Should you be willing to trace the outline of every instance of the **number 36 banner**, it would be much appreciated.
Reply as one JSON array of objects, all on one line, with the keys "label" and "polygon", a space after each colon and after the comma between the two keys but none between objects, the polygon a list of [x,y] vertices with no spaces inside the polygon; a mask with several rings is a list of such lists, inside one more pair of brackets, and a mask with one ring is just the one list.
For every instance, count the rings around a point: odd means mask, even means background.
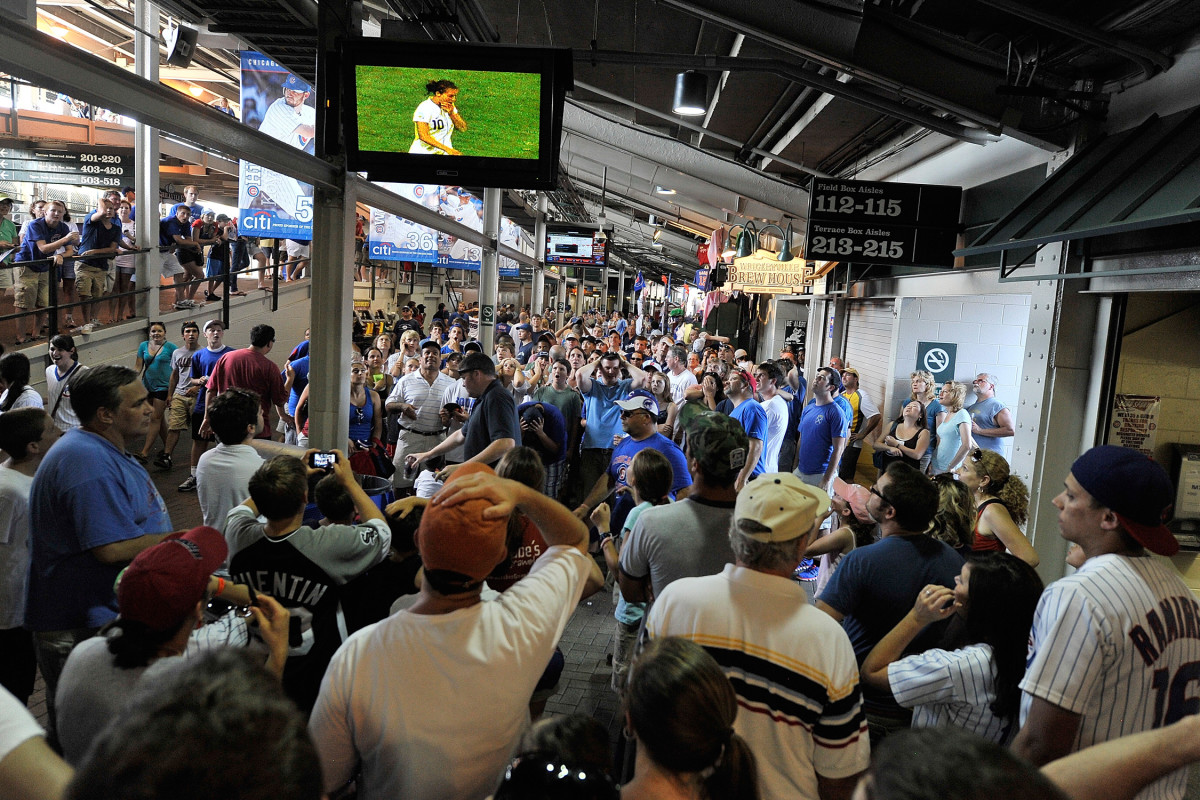
[{"label": "number 36 banner", "polygon": [[[242,87],[241,92],[242,122],[310,154],[315,150],[315,97],[311,86],[271,59],[256,52],[242,51],[241,56]],[[239,231],[242,235],[312,240],[313,186],[242,159],[239,177]]]},{"label": "number 36 banner", "polygon": [[[444,268],[477,271],[481,269],[482,251],[480,247],[403,218],[372,208],[368,237],[369,257],[373,260],[435,263]],[[476,231],[483,231],[482,201],[460,187],[423,184],[405,184],[387,183],[380,185],[411,201],[425,206]],[[503,217],[501,239],[506,244],[513,244],[505,234],[518,227]],[[500,274],[510,275],[507,264],[501,264]],[[510,274],[518,274],[514,268]]]}]

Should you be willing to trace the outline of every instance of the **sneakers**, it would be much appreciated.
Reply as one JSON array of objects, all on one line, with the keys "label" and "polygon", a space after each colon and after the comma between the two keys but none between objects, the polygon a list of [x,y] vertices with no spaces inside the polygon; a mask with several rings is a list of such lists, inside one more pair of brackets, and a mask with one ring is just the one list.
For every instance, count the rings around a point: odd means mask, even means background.
[{"label": "sneakers", "polygon": [[209,292],[205,292],[205,299],[208,301],[216,301],[221,300],[219,296],[213,293]]},{"label": "sneakers", "polygon": [[794,576],[797,580],[808,582],[815,581],[818,575],[819,567],[813,559],[806,558],[802,560],[795,571]]},{"label": "sneakers", "polygon": [[171,455],[165,452],[160,452],[153,462],[155,466],[164,470],[169,470],[173,467],[173,463]]},{"label": "sneakers", "polygon": [[178,310],[183,310],[190,309],[195,307],[195,303],[194,301],[183,299],[185,300],[179,300],[174,303],[174,308]]},{"label": "sneakers", "polygon": [[89,334],[94,333],[99,326],[98,320],[92,320],[92,321],[82,326],[81,332],[85,334]]},{"label": "sneakers", "polygon": [[178,490],[180,492],[194,492],[197,488],[196,476],[189,476],[183,483],[179,485]]}]

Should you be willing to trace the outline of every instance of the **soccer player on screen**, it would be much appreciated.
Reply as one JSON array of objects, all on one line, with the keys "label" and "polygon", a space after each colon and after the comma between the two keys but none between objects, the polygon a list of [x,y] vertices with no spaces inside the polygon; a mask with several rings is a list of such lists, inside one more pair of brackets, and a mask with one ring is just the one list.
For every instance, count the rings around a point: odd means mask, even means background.
[{"label": "soccer player on screen", "polygon": [[459,90],[455,84],[447,79],[428,82],[425,88],[430,97],[420,103],[414,112],[413,118],[415,135],[409,154],[461,155],[461,152],[452,146],[452,136],[455,130],[465,131],[467,127],[465,120],[460,116],[456,107],[456,100]]}]

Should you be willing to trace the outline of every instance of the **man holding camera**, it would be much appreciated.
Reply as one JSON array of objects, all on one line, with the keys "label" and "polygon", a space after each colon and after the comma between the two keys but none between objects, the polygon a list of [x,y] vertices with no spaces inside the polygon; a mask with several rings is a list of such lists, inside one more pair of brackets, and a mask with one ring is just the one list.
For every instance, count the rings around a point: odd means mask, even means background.
[{"label": "man holding camera", "polygon": [[[391,531],[382,513],[358,483],[346,457],[338,449],[324,453],[310,449],[303,461],[292,456],[276,456],[262,465],[249,481],[250,498],[229,512],[225,526],[230,572],[236,582],[251,585],[256,591],[273,596],[292,613],[291,646],[283,678],[284,691],[307,713],[312,707],[329,660],[340,645],[346,628],[340,602],[341,586],[386,559],[391,543]],[[328,473],[334,474],[352,500],[361,522],[355,526],[329,525],[314,529],[303,523],[311,483]],[[256,521],[261,513],[267,523]]]}]

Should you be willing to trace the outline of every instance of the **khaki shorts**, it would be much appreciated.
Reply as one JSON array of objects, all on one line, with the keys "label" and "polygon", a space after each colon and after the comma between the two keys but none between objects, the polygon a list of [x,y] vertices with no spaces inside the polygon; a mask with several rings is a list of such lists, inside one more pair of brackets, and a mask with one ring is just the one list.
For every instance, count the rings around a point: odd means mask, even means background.
[{"label": "khaki shorts", "polygon": [[77,293],[81,299],[88,299],[101,296],[106,292],[107,270],[102,268],[88,265],[80,265],[76,286]]},{"label": "khaki shorts", "polygon": [[51,271],[37,273],[32,268],[24,267],[20,276],[20,285],[14,303],[17,308],[28,309],[32,307],[46,307],[49,302],[49,283]]},{"label": "khaki shorts", "polygon": [[167,415],[167,426],[169,431],[185,431],[190,429],[190,417],[195,404],[195,398],[177,394],[173,394],[170,399]]},{"label": "khaki shorts", "polygon": [[174,252],[163,253],[161,268],[161,273],[162,277],[170,278],[185,271]]}]

